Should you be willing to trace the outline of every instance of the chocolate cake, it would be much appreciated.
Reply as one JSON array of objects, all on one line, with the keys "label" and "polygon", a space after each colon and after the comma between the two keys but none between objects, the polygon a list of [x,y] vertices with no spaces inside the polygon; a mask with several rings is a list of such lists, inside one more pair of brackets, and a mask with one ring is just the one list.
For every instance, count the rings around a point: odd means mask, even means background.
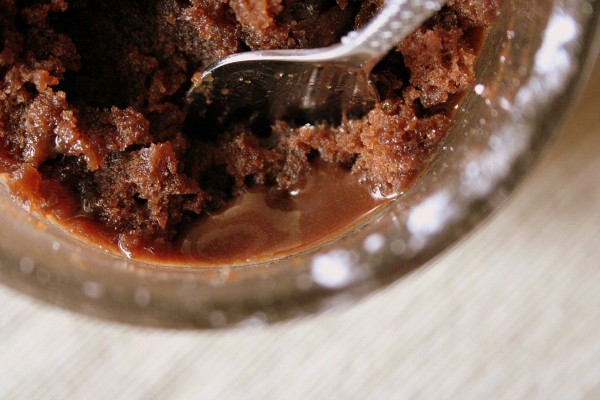
[{"label": "chocolate cake", "polygon": [[[260,49],[324,47],[338,42],[343,34],[365,25],[382,6],[379,0],[0,0],[0,171],[7,176],[14,196],[28,209],[75,229],[83,236],[99,238],[118,247],[128,255],[153,254],[158,257],[180,251],[183,235],[198,222],[218,216],[249,193],[260,193],[267,198],[289,199],[306,188],[311,179],[325,168],[347,171],[359,189],[384,198],[401,193],[419,176],[448,133],[455,103],[474,83],[474,66],[482,33],[495,20],[499,0],[450,0],[444,8],[395,48],[374,70],[372,78],[382,101],[361,119],[344,119],[340,123],[302,124],[288,120],[270,121],[248,115],[219,124],[205,121],[190,110],[184,98],[193,74],[215,61],[231,53]],[[374,199],[353,212],[358,215],[332,219],[350,221],[378,203]],[[302,239],[304,243],[320,238]]]}]

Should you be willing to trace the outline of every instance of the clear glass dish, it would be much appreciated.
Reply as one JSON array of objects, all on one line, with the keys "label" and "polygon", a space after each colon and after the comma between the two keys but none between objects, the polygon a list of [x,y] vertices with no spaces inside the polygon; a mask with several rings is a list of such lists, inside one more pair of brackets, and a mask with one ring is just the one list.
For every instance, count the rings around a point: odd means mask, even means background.
[{"label": "clear glass dish", "polygon": [[428,262],[465,235],[501,204],[539,155],[544,145],[557,131],[596,54],[596,34],[599,15],[600,1],[572,0],[504,0],[500,19],[488,36],[478,67],[478,84],[459,106],[452,132],[444,147],[423,176],[409,191],[343,237],[308,251],[281,260],[248,266],[200,270],[160,267],[101,252],[74,239],[61,230],[28,214],[12,202],[5,188],[0,189],[0,282],[44,301],[98,317],[140,325],[187,328],[208,328],[272,322],[319,311],[330,306],[352,301],[397,279]]}]

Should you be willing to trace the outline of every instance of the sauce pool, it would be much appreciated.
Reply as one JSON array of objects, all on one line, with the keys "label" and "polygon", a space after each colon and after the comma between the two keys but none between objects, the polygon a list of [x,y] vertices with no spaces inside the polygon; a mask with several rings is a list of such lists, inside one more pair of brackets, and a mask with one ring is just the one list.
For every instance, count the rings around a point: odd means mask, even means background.
[{"label": "sauce pool", "polygon": [[336,165],[320,162],[314,167],[305,187],[296,193],[270,193],[262,187],[253,188],[236,200],[225,210],[219,214],[203,218],[191,226],[178,241],[179,263],[215,262],[228,264],[253,262],[280,257],[298,252],[339,236],[363,220],[387,201],[374,198],[363,184],[358,183],[356,177],[346,170]]},{"label": "sauce pool", "polygon": [[133,249],[121,246],[115,232],[82,214],[65,221],[47,214],[46,218],[67,229],[69,233],[90,245],[114,254],[122,254],[129,258],[164,266],[204,268],[244,265],[282,258],[311,248],[337,238],[363,222],[369,216],[391,201],[373,195],[364,184],[359,183],[357,177],[348,170],[335,164],[318,161],[313,164],[304,188],[294,193],[276,192],[262,186],[256,186],[232,201],[218,213],[201,217],[185,229],[167,249],[159,249],[141,247]]}]

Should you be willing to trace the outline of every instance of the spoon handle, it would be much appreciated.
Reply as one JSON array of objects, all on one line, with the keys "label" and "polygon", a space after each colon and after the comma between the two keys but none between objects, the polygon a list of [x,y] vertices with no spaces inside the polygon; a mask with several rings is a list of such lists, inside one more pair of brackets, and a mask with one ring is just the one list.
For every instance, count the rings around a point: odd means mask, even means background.
[{"label": "spoon handle", "polygon": [[360,31],[354,31],[342,38],[342,45],[344,54],[361,68],[371,68],[379,61],[395,46],[436,12],[445,4],[447,0],[387,0],[382,9],[370,23]]}]

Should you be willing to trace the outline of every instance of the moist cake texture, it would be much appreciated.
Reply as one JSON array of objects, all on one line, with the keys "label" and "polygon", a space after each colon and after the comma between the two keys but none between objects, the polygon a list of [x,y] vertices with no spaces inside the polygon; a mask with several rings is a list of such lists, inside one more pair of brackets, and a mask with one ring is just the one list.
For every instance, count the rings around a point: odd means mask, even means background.
[{"label": "moist cake texture", "polygon": [[335,164],[353,174],[370,192],[387,195],[402,193],[422,171],[449,131],[453,107],[460,96],[474,84],[474,67],[481,32],[494,21],[499,0],[449,0],[447,6],[406,39],[376,67],[372,77],[382,101],[362,119],[345,119],[339,124],[298,125],[295,121],[269,121],[250,115],[221,125],[203,120],[189,111],[184,98],[194,73],[222,57],[237,52],[261,49],[322,47],[336,43],[344,33],[365,25],[381,6],[382,0],[0,0],[0,171],[7,176],[13,193],[26,208],[64,222],[82,218],[93,222],[95,232],[127,253],[168,251],[192,222],[217,214],[242,195],[259,187],[266,193],[284,195],[303,190],[318,164]]}]

